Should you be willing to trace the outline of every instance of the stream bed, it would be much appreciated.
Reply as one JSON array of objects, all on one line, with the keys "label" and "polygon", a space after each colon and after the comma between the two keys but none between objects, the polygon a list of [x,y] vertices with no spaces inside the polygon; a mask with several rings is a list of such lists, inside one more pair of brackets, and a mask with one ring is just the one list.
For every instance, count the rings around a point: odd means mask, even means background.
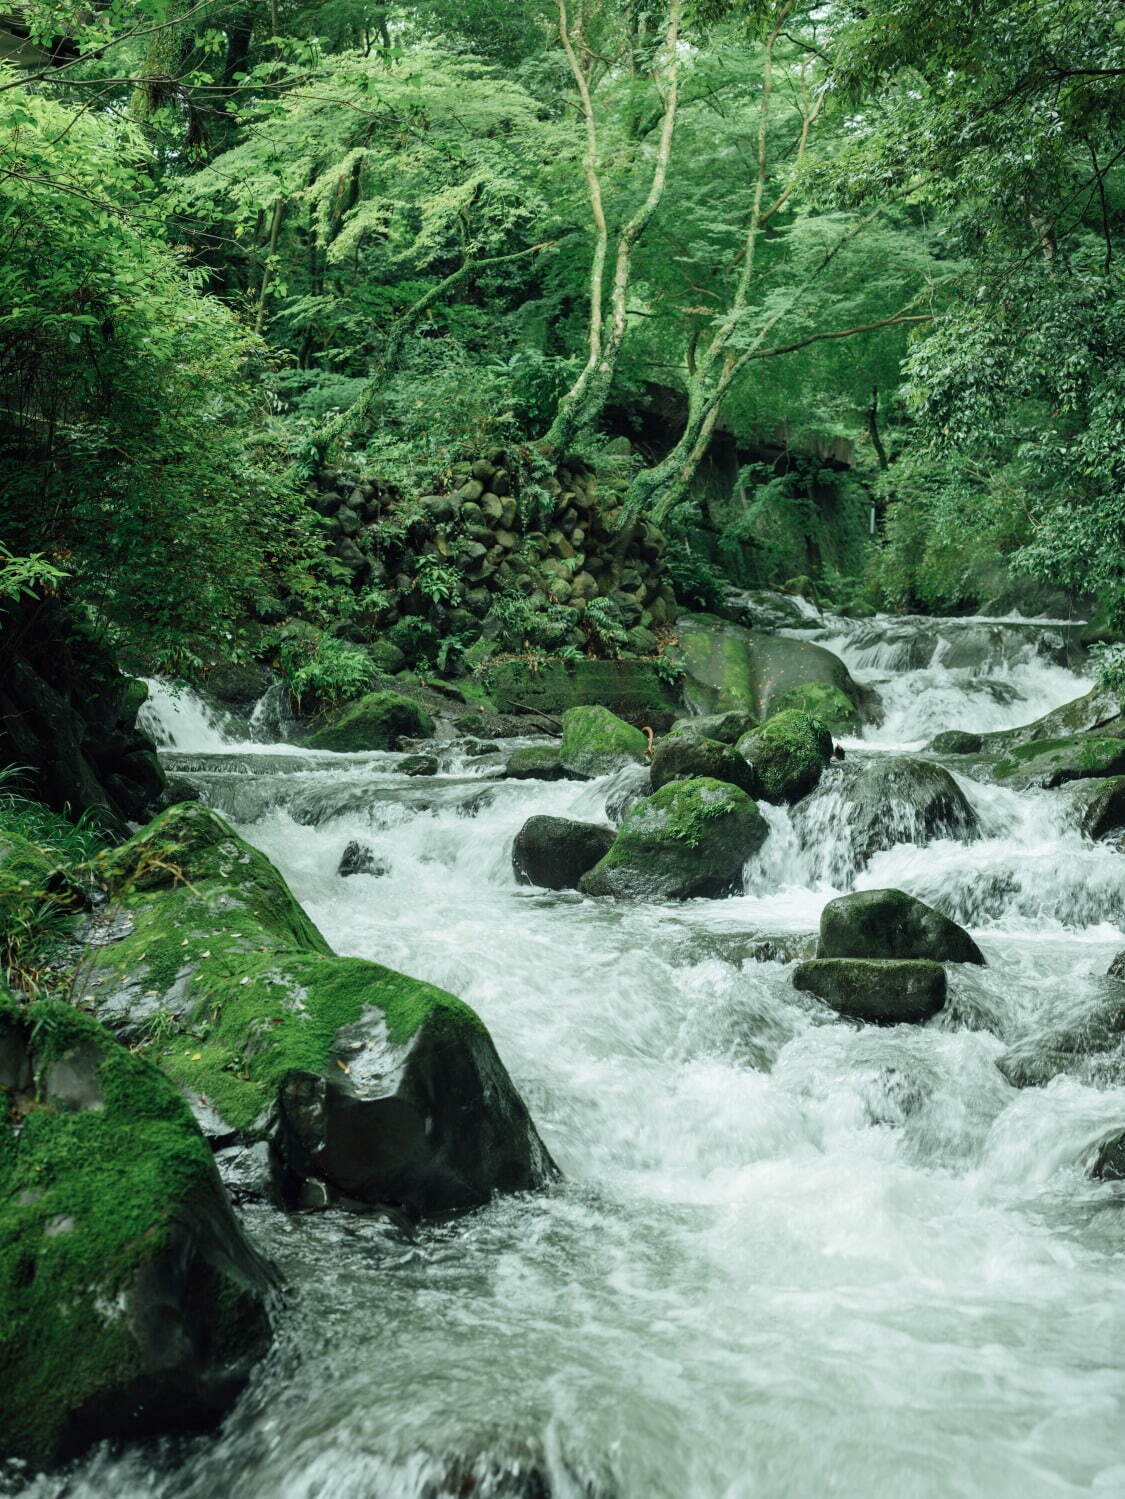
[{"label": "stream bed", "polygon": [[[248,1210],[249,1227],[289,1281],[276,1349],[219,1435],[156,1448],[96,1452],[66,1476],[44,1477],[18,1491],[35,1499],[549,1499],[786,1499],[790,1496],[1031,1499],[1125,1494],[1125,1190],[1087,1177],[1101,1140],[1125,1127],[1125,1090],[1060,1075],[1043,1087],[1013,1088],[995,1063],[1006,1050],[1051,1026],[1079,1021],[1106,995],[1105,969],[1125,943],[1125,855],[1074,832],[1057,793],[1009,790],[957,777],[980,820],[979,838],[885,849],[857,874],[830,817],[803,839],[790,813],[766,807],[772,830],[739,898],[665,906],[619,904],[517,887],[509,864],[512,836],[536,812],[600,821],[611,784],[493,780],[502,758],[446,756],[435,779],[396,776],[393,755],[330,755],[233,740],[192,700],[157,697],[152,710],[168,764],[275,861],[337,952],[372,958],[452,990],[480,1012],[565,1177],[559,1187],[407,1236],[375,1219]],[[915,749],[941,728],[989,731],[1026,722],[1089,688],[1060,658],[1049,621],[877,621],[826,628],[818,637],[882,692],[888,715],[848,756]],[[950,969],[950,1005],[925,1028],[855,1029],[791,987],[787,965],[750,955],[762,938],[813,934],[825,901],[848,887],[902,887],[970,927],[989,966]],[[386,874],[338,877],[340,853],[353,838],[372,844]],[[985,646],[958,654],[970,629]]]}]

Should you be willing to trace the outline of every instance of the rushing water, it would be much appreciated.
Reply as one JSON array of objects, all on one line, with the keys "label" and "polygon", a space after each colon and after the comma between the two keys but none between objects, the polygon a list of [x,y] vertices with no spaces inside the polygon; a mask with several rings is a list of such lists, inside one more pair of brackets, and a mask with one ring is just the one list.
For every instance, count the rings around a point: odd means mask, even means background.
[{"label": "rushing water", "polygon": [[[463,760],[450,750],[437,779],[408,781],[393,772],[394,755],[337,756],[231,743],[232,731],[189,698],[157,705],[168,761],[276,861],[336,949],[377,959],[455,991],[480,1011],[565,1175],[562,1186],[405,1238],[371,1220],[252,1211],[249,1224],[290,1279],[277,1350],[221,1434],[156,1453],[94,1454],[70,1478],[38,1480],[37,1499],[421,1499],[446,1494],[663,1499],[1121,1495],[1125,1489],[1125,1196],[1085,1175],[1100,1140],[1125,1126],[1125,1087],[1094,1087],[1071,1076],[1017,1091],[995,1065],[1006,1048],[1104,1004],[1108,961],[1125,943],[1125,856],[1069,827],[1064,797],[960,782],[981,821],[977,839],[889,848],[859,872],[831,815],[802,832],[801,819],[768,807],[772,831],[740,898],[663,907],[602,902],[517,888],[509,868],[511,837],[533,812],[601,820],[609,783],[496,782],[497,759]],[[951,968],[948,1010],[926,1028],[853,1029],[792,990],[785,965],[748,957],[762,935],[810,933],[837,886],[901,886],[970,924],[988,968]],[[889,709],[874,744],[915,744],[944,726],[993,728],[1025,721],[1086,688],[1060,661],[1049,626],[985,624],[986,654],[961,668],[947,660],[960,625],[925,623],[934,651],[894,625],[832,637],[857,675],[881,682]],[[350,839],[370,841],[390,868],[381,878],[335,874]],[[1006,684],[1010,696],[976,691],[975,680]]]}]

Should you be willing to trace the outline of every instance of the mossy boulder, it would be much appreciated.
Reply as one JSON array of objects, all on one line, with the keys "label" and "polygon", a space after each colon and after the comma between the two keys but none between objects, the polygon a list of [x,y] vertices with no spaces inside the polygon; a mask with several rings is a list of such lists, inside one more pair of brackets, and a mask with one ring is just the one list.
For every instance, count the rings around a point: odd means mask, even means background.
[{"label": "mossy boulder", "polygon": [[[451,994],[366,960],[335,957],[267,859],[239,838],[216,813],[194,803],[172,809],[96,865],[112,900],[110,924],[82,967],[82,998],[175,1080],[193,1106],[216,1112],[239,1140],[268,1139],[282,1168],[288,1204],[396,1206],[419,1216],[441,1215],[486,1201],[491,1192],[542,1186],[554,1169],[522,1102],[476,1013]],[[366,1031],[365,1053],[374,1071],[337,1076],[341,1031],[359,1025]],[[309,1150],[307,1128],[316,1099],[323,1111],[323,1149]],[[371,1159],[360,1171],[363,1150]]]},{"label": "mossy boulder", "polygon": [[1099,737],[1091,735],[1074,735],[1061,739],[1032,742],[1010,748],[994,768],[997,781],[1021,788],[1030,786],[1055,787],[1075,780],[1125,775],[1125,739]]},{"label": "mossy boulder", "polygon": [[816,686],[836,690],[823,698],[839,713],[841,699],[852,706],[854,717],[848,721],[858,724],[861,709],[877,716],[877,707],[870,694],[855,683],[843,662],[835,654],[812,642],[751,630],[709,614],[683,615],[677,622],[678,644],[671,658],[684,670],[684,699],[690,709],[704,715],[736,710],[750,713],[761,721],[790,705],[784,702],[788,693]]},{"label": "mossy boulder", "polygon": [[937,962],[984,964],[984,957],[970,935],[956,923],[919,899],[897,889],[858,891],[829,901],[821,913],[817,958],[926,959]]},{"label": "mossy boulder", "polygon": [[985,752],[1008,754],[1014,747],[1034,742],[1053,741],[1071,736],[1096,732],[1104,737],[1125,738],[1125,716],[1119,696],[1115,692],[1103,687],[1097,687],[1082,696],[1064,704],[1030,723],[1007,730],[997,731],[983,736]]},{"label": "mossy boulder", "polygon": [[395,772],[409,777],[428,777],[436,775],[439,769],[439,762],[437,756],[424,754],[411,754],[396,762],[394,768]]},{"label": "mossy boulder", "polygon": [[756,798],[759,788],[758,776],[752,766],[730,746],[715,740],[671,734],[658,742],[653,751],[651,765],[651,785],[655,791],[672,781],[706,777],[737,786],[751,796]]},{"label": "mossy boulder", "polygon": [[502,712],[535,712],[561,716],[568,708],[598,703],[635,725],[651,725],[656,732],[662,731],[673,721],[678,710],[677,699],[651,660],[623,658],[615,660],[548,661],[534,669],[521,660],[507,660],[486,667],[484,681],[494,706]]},{"label": "mossy boulder", "polygon": [[926,746],[927,751],[940,754],[977,754],[981,752],[983,745],[982,735],[964,731],[950,730],[937,734]]},{"label": "mossy boulder", "polygon": [[553,781],[576,778],[562,763],[559,746],[554,744],[523,745],[509,755],[505,768],[505,776],[514,779],[531,779]]},{"label": "mossy boulder", "polygon": [[701,715],[676,720],[669,730],[669,734],[701,739],[711,739],[727,745],[734,745],[742,735],[757,727],[759,721],[756,715],[742,710],[732,710],[727,712]]},{"label": "mossy boulder", "polygon": [[580,706],[568,709],[563,718],[563,737],[560,749],[560,761],[566,770],[578,776],[595,777],[613,772],[628,764],[645,763],[649,741],[642,732],[602,706]]},{"label": "mossy boulder", "polygon": [[729,895],[741,890],[743,865],[762,847],[769,829],[754,800],[735,786],[708,778],[671,782],[630,809],[609,851],[578,886],[586,894],[650,900],[676,900]]},{"label": "mossy boulder", "polygon": [[780,695],[772,705],[773,713],[794,709],[818,718],[835,736],[857,736],[861,727],[861,717],[856,705],[839,687],[827,682],[807,682],[792,688]]},{"label": "mossy boulder", "polygon": [[922,1023],[937,1014],[944,1005],[947,991],[945,969],[936,962],[920,960],[878,960],[843,958],[826,958],[802,962],[794,969],[793,982],[795,989],[813,994],[843,1017],[870,1024],[889,1025]]},{"label": "mossy boulder", "polygon": [[198,1430],[214,1426],[226,1414],[271,1340],[268,1305],[277,1276],[246,1239],[225,1198],[210,1151],[177,1089],[155,1066],[119,1045],[105,1029],[67,1005],[43,1001],[21,1010],[8,996],[0,996],[0,1459],[19,1458],[38,1466],[66,1460],[94,1441]]},{"label": "mossy boulder", "polygon": [[299,742],[307,748],[340,752],[356,752],[399,749],[403,740],[432,737],[436,725],[429,713],[416,701],[397,692],[382,691],[368,694],[334,713],[300,738]]},{"label": "mossy boulder", "polygon": [[540,815],[529,818],[514,839],[512,861],[518,882],[554,890],[577,888],[579,881],[608,851],[614,840],[614,833],[607,828],[562,817]]},{"label": "mossy boulder", "polygon": [[1112,834],[1125,831],[1125,775],[1072,781],[1066,784],[1065,793],[1072,806],[1074,816],[1081,831],[1091,839],[1100,839]]},{"label": "mossy boulder", "polygon": [[820,720],[796,709],[789,709],[772,717],[738,741],[737,751],[753,768],[757,779],[759,797],[774,804],[795,803],[815,788],[832,755],[833,746],[831,733]]}]

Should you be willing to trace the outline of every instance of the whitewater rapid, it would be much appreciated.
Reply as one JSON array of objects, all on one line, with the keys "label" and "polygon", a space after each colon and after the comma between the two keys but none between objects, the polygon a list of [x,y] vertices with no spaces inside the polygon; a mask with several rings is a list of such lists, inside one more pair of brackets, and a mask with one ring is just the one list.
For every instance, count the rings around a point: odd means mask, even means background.
[{"label": "whitewater rapid", "polygon": [[[883,850],[861,871],[836,847],[830,821],[810,845],[788,811],[765,808],[772,830],[739,898],[664,906],[620,904],[516,886],[510,844],[526,817],[545,812],[601,822],[611,781],[546,783],[492,780],[503,758],[445,752],[438,778],[410,781],[394,772],[395,755],[335,756],[246,741],[191,697],[153,707],[171,774],[186,777],[278,866],[337,951],[376,959],[456,992],[480,1012],[565,1176],[560,1187],[406,1237],[374,1220],[249,1210],[249,1224],[290,1282],[276,1350],[221,1434],[153,1452],[97,1453],[65,1480],[42,1478],[25,1491],[39,1499],[433,1499],[446,1494],[565,1499],[948,1499],[955,1495],[1040,1499],[1125,1493],[1125,1194],[1086,1175],[1101,1140],[1125,1126],[1125,1091],[1060,1076],[1041,1088],[1014,1089],[995,1063],[1009,1047],[1086,1013],[1106,995],[1105,968],[1125,943],[1125,856],[1080,837],[1055,793],[1019,793],[958,778],[980,821],[980,837]],[[950,967],[950,1005],[926,1028],[854,1029],[792,989],[786,965],[749,956],[762,937],[812,935],[825,901],[845,886],[911,890],[969,925],[989,961],[986,969]],[[856,754],[921,742],[938,728],[1014,726],[1086,689],[1022,621],[972,667],[943,666],[916,641],[907,660],[867,659],[854,634],[833,647],[892,700],[884,724]],[[336,875],[342,849],[354,838],[372,844],[389,869],[383,877]],[[1015,695],[977,691],[970,678],[1007,683]],[[928,624],[944,640],[961,626]]]}]

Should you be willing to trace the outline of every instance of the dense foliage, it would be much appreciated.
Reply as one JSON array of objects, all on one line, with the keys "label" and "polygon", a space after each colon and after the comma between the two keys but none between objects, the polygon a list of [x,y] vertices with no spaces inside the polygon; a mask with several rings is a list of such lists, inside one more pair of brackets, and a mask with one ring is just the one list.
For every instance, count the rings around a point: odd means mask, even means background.
[{"label": "dense foliage", "polygon": [[[1121,308],[1125,25],[1113,0],[964,0],[938,7],[911,0],[816,6],[796,0],[333,0],[329,3],[116,0],[110,7],[24,5],[27,35],[0,80],[0,449],[4,576],[56,587],[62,573],[96,618],[157,659],[184,667],[266,646],[276,621],[353,615],[301,486],[321,460],[352,463],[408,495],[424,493],[468,455],[549,441],[592,458],[629,485],[622,521],[644,510],[681,537],[671,555],[682,591],[704,599],[727,577],[774,584],[805,571],[837,598],[942,610],[979,605],[1014,568],[1123,608],[1125,325]],[[513,641],[541,631],[545,618],[496,624]]]}]

